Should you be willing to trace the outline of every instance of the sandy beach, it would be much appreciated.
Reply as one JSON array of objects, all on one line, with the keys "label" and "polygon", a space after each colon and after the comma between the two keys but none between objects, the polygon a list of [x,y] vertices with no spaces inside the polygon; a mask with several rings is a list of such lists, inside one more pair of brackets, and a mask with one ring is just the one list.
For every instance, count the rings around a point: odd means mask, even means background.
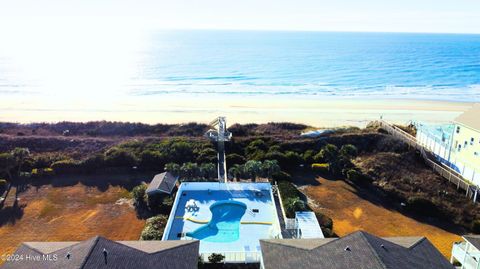
[{"label": "sandy beach", "polygon": [[363,127],[370,121],[377,119],[381,117],[393,123],[404,124],[412,120],[439,123],[451,121],[461,113],[471,107],[472,103],[440,101],[397,99],[312,98],[277,97],[265,96],[243,96],[226,100],[225,96],[196,96],[182,95],[178,96],[166,95],[151,98],[147,96],[115,97],[100,96],[94,99],[76,98],[36,98],[20,99],[15,95],[8,95],[0,105],[0,121],[25,123],[34,122],[83,121],[96,121],[101,120],[151,123],[163,123],[208,122],[213,118],[219,115],[227,116],[229,123],[246,123],[289,122],[302,123],[317,127],[356,126]]}]

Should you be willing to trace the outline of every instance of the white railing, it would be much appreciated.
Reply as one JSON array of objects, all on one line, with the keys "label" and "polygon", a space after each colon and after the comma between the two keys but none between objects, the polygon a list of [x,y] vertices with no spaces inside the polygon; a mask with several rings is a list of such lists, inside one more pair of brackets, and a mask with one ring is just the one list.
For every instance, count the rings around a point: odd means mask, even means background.
[{"label": "white railing", "polygon": [[452,251],[452,257],[456,260],[460,262],[462,262],[465,258],[466,253],[465,246],[466,248],[466,243],[464,242],[456,242],[453,244]]},{"label": "white railing", "polygon": [[452,262],[455,260],[461,263],[463,265],[459,268],[466,269],[475,269],[480,268],[480,252],[475,249],[470,249],[472,250],[467,251],[467,246],[466,242],[456,242],[453,244],[452,253]]},{"label": "white railing", "polygon": [[227,251],[225,252],[204,252],[200,254],[201,258],[203,262],[208,263],[209,261],[208,257],[209,257],[213,254],[220,254],[224,256],[225,257],[223,261],[223,263],[260,263],[261,259],[261,252],[257,251]]},{"label": "white railing", "polygon": [[[469,181],[465,180],[462,176],[452,169],[448,167],[441,166],[434,161],[429,158],[427,154],[427,151],[424,146],[420,145],[417,141],[416,138],[401,129],[394,126],[383,120],[379,120],[378,122],[383,129],[393,136],[403,141],[409,145],[419,150],[422,156],[426,162],[432,169],[450,182],[456,185],[457,189],[460,188],[466,191],[466,195],[469,195],[470,187],[473,186]],[[476,194],[473,199],[476,200]]]},{"label": "white railing", "polygon": [[288,229],[295,229],[297,228],[296,221],[295,219],[291,218],[286,218],[285,221],[285,228]]}]

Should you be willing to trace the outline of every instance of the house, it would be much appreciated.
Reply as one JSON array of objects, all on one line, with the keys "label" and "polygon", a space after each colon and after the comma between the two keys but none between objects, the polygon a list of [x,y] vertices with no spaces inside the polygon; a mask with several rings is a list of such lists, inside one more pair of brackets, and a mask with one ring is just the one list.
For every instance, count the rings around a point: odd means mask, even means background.
[{"label": "house", "polygon": [[452,264],[460,265],[456,268],[465,269],[475,269],[480,268],[480,235],[466,235],[462,237],[464,241],[454,243],[452,250],[451,260],[450,260]]},{"label": "house", "polygon": [[178,178],[174,176],[170,173],[169,172],[165,172],[160,174],[155,175],[151,182],[146,190],[146,195],[151,196],[156,194],[165,195],[171,195],[175,189],[176,189],[177,185]]},{"label": "house", "polygon": [[260,241],[262,254],[261,269],[268,269],[324,268],[333,269],[355,268],[382,269],[444,269],[450,269],[454,268],[444,256],[424,237],[400,237],[380,238],[362,231],[357,231],[341,238],[303,239],[272,239]]},{"label": "house", "polygon": [[445,165],[451,168],[468,180],[474,183],[475,185],[480,186],[480,104],[476,104],[470,109],[459,116],[450,124],[437,125],[421,124],[416,124],[417,130],[416,138],[418,143],[434,153],[438,160]]},{"label": "house", "polygon": [[451,166],[461,174],[465,178],[480,186],[480,104],[479,103],[455,119],[455,129],[453,135],[450,159]]},{"label": "house", "polygon": [[135,268],[158,268],[181,269],[192,269],[197,268],[198,262],[199,241],[112,241],[102,237],[98,236],[79,242],[25,242],[18,248],[12,257],[20,257],[16,260],[6,261],[2,268],[7,269],[11,268],[20,269],[35,269],[39,268],[46,269],[87,269],[116,268],[120,269]]}]

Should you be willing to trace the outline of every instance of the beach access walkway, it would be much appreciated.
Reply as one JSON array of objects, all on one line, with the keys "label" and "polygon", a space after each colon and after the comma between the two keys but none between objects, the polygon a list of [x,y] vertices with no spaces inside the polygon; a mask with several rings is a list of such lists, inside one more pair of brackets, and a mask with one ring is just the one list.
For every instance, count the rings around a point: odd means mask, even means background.
[{"label": "beach access walkway", "polygon": [[421,154],[427,165],[431,167],[433,170],[453,184],[457,185],[457,189],[461,189],[465,191],[467,196],[473,199],[473,202],[476,202],[478,194],[480,190],[478,187],[462,177],[462,176],[452,169],[439,163],[434,154],[424,147],[418,143],[415,137],[399,128],[381,119],[374,122],[377,124],[388,133],[412,147],[418,150]]}]

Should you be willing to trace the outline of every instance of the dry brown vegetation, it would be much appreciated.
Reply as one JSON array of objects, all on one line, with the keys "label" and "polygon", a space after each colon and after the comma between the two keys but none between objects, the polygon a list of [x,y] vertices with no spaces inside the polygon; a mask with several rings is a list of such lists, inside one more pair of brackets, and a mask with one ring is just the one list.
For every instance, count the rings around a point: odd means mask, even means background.
[{"label": "dry brown vegetation", "polygon": [[138,240],[145,221],[137,218],[135,211],[128,203],[116,204],[119,199],[129,196],[129,192],[121,186],[109,186],[105,189],[99,189],[78,183],[72,186],[55,187],[48,185],[37,187],[30,186],[27,190],[19,194],[18,206],[14,207],[14,195],[9,196],[4,208],[0,210],[0,253],[12,253],[24,241],[73,241],[84,240],[96,235],[101,235],[114,240]]},{"label": "dry brown vegetation", "polygon": [[446,219],[465,228],[470,229],[472,222],[480,216],[480,207],[465,196],[464,192],[457,190],[456,186],[446,180],[434,172],[425,165],[419,155],[412,151],[408,151],[403,153],[385,152],[380,152],[364,155],[358,158],[355,162],[356,166],[373,179],[373,184],[382,190],[391,198],[399,202],[407,202],[407,198],[417,197],[430,201],[435,208],[434,212],[429,212],[438,217]]},{"label": "dry brown vegetation", "polygon": [[309,199],[311,207],[315,210],[331,217],[334,223],[333,227],[335,232],[338,236],[342,236],[358,230],[363,230],[379,236],[425,236],[440,250],[445,257],[450,257],[453,242],[461,240],[458,232],[450,225],[437,220],[427,220],[423,221],[409,216],[398,210],[386,199],[381,197],[367,189],[360,188],[350,185],[342,180],[328,180],[321,177],[317,177],[314,182],[301,188]]}]

